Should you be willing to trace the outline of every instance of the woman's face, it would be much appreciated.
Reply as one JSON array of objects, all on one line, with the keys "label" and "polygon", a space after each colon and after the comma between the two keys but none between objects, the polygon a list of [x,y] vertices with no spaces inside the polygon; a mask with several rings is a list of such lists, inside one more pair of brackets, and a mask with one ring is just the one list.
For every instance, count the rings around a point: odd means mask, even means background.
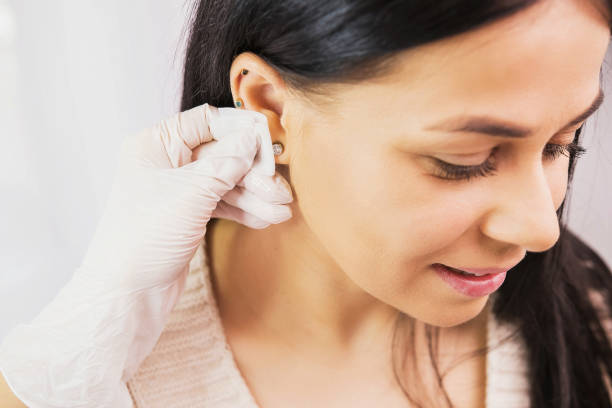
[{"label": "woman's face", "polygon": [[[523,13],[480,30],[402,54],[397,59],[397,71],[384,79],[333,89],[337,102],[319,113],[307,104],[285,106],[288,156],[291,183],[294,190],[293,219],[305,224],[347,276],[370,295],[424,322],[448,328],[473,318],[483,308],[488,296],[468,297],[451,288],[435,274],[432,264],[440,263],[461,269],[495,267],[509,268],[518,264],[528,251],[541,252],[553,247],[560,234],[556,211],[565,198],[569,160],[563,153],[555,159],[544,154],[546,144],[569,144],[582,122],[561,131],[565,124],[589,107],[600,90],[599,73],[610,37],[608,24],[588,2],[565,2],[540,3]],[[531,136],[521,138],[445,130],[450,117],[484,115],[530,130]],[[445,180],[436,159],[455,165],[480,165],[492,154],[497,170],[494,175],[475,176],[468,180]]]}]

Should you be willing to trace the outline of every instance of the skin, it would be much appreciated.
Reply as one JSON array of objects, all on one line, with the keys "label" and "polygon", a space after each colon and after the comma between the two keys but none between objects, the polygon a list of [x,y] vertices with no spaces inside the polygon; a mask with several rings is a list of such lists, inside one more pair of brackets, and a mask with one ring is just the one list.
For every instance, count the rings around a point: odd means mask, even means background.
[{"label": "skin", "polygon": [[6,382],[2,374],[0,374],[0,402],[2,407],[9,408],[27,408],[27,406],[16,397],[12,392],[12,391]]},{"label": "skin", "polygon": [[[527,251],[540,252],[551,248],[560,237],[556,211],[565,199],[569,158],[562,155],[553,160],[542,157],[546,143],[569,144],[580,124],[562,135],[556,131],[591,104],[600,87],[599,74],[610,36],[606,19],[587,1],[557,1],[540,3],[516,15],[474,31],[398,54],[394,70],[388,76],[350,86],[327,86],[329,100],[308,99],[290,89],[275,70],[250,51],[236,56],[230,71],[232,94],[243,99],[246,108],[266,114],[273,142],[279,139],[286,149],[277,159],[277,168],[290,182],[293,190],[292,219],[257,230],[223,218],[206,232],[213,264],[213,281],[226,333],[240,367],[256,397],[263,406],[282,405],[281,400],[314,404],[313,387],[318,387],[317,402],[359,405],[349,397],[357,393],[365,407],[386,398],[389,406],[403,406],[390,369],[390,337],[399,310],[420,323],[442,327],[441,353],[452,357],[484,345],[486,296],[475,298],[459,294],[438,277],[430,265],[438,262],[458,268],[511,267],[522,261]],[[461,113],[491,115],[532,128],[534,134],[527,139],[508,139],[477,134],[425,131],[428,125]],[[444,384],[467,406],[479,406],[484,398],[484,359],[460,367]],[[465,181],[446,181],[438,178],[432,156],[456,165],[474,165],[484,162],[496,146],[497,174]],[[461,377],[473,382],[473,392],[466,392]],[[248,75],[239,74],[246,67]]]}]

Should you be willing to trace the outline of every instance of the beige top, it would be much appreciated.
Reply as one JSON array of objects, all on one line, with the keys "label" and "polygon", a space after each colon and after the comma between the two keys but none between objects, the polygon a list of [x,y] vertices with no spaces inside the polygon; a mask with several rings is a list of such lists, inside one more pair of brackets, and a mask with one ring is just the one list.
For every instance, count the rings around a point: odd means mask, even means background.
[{"label": "beige top", "polygon": [[[206,243],[203,239],[192,260],[184,291],[176,304],[156,345],[127,384],[135,408],[189,408],[258,407],[236,364],[230,347],[226,340],[211,282],[205,248]],[[487,353],[486,407],[522,408],[528,406],[528,385],[525,379],[526,370],[522,340],[517,336]],[[487,304],[487,345],[492,346],[512,332],[512,327],[498,323],[491,312],[490,306],[494,293]]]}]

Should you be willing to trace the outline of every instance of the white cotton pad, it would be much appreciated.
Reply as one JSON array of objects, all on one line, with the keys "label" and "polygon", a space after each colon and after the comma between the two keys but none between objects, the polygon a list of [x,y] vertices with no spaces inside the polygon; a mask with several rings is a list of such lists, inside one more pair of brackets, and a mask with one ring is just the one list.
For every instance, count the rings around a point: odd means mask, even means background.
[{"label": "white cotton pad", "polygon": [[275,157],[273,151],[271,137],[266,116],[259,112],[244,109],[240,109],[225,107],[218,108],[207,104],[205,107],[206,111],[206,116],[213,139],[218,140],[222,139],[245,129],[251,129],[256,133],[260,140],[260,147],[254,159],[252,169],[255,173],[268,176],[274,176],[276,171],[275,162]]}]

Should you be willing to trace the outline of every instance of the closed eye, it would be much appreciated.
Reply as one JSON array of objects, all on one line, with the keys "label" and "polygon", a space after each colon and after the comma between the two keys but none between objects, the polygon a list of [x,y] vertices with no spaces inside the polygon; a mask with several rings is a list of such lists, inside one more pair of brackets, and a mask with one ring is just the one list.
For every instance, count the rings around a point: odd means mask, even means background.
[{"label": "closed eye", "polygon": [[[483,163],[476,165],[457,165],[446,162],[432,156],[436,164],[436,171],[433,175],[438,178],[453,181],[469,181],[470,179],[495,175],[497,171],[495,160],[498,147],[494,148],[489,156]],[[586,148],[574,142],[564,145],[551,143],[547,144],[543,152],[543,158],[548,161],[553,161],[557,159],[562,155],[569,157],[573,157],[576,159],[586,153]],[[584,125],[574,132],[578,137]]]}]

